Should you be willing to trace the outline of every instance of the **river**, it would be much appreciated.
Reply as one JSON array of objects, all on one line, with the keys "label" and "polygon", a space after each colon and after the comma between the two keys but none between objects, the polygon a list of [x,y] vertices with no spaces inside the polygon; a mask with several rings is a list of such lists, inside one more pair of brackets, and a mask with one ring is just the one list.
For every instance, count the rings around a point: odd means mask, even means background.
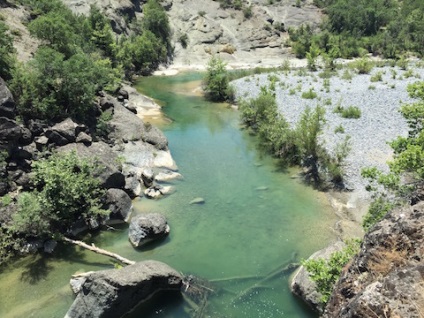
[{"label": "river", "polygon": [[[166,239],[140,250],[133,249],[128,241],[126,227],[87,236],[85,240],[139,262],[148,259],[163,261],[185,274],[192,274],[212,281],[215,294],[210,297],[205,317],[317,317],[289,292],[289,274],[282,274],[264,281],[264,277],[279,267],[306,257],[335,239],[331,228],[335,222],[335,217],[323,194],[305,186],[297,176],[296,170],[282,168],[277,161],[258,150],[257,140],[239,127],[238,112],[227,105],[205,102],[196,89],[199,85],[201,74],[189,73],[170,77],[152,77],[140,79],[138,88],[161,103],[165,114],[172,122],[159,124],[169,140],[170,149],[184,179],[172,182],[176,192],[160,200],[141,199],[134,201],[135,213],[160,212],[167,216],[172,231]],[[72,302],[73,297],[68,284],[70,276],[76,272],[112,268],[112,264],[105,257],[72,247],[68,247],[52,256],[36,256],[23,259],[4,269],[0,274],[0,317],[10,318],[37,317],[63,317]],[[190,317],[188,304],[182,298],[166,295],[141,307],[127,317]],[[197,197],[205,198],[203,205],[189,205],[190,200]]]}]

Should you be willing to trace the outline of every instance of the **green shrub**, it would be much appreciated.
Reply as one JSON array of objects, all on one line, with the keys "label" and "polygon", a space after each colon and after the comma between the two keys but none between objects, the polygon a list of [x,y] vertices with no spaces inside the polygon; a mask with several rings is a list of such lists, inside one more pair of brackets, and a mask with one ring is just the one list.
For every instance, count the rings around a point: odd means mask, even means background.
[{"label": "green shrub", "polygon": [[204,91],[205,91],[208,98],[213,101],[224,101],[228,99],[228,95],[229,79],[228,72],[226,69],[226,64],[218,57],[213,56],[208,63],[207,72],[203,82]]},{"label": "green shrub", "polygon": [[363,58],[356,60],[357,61],[351,63],[351,67],[352,67],[357,70],[358,73],[361,74],[369,74],[370,72],[373,68],[373,64],[369,59],[365,58]]},{"label": "green shrub", "polygon": [[345,248],[340,251],[333,252],[328,260],[322,258],[307,260],[303,260],[302,264],[309,273],[310,278],[316,283],[317,291],[322,295],[321,304],[324,307],[331,295],[335,284],[339,278],[343,268],[359,250],[359,241],[349,241]]},{"label": "green shrub", "polygon": [[342,118],[357,119],[361,117],[361,111],[358,107],[354,106],[350,106],[348,107],[343,109],[341,113]]},{"label": "green shrub", "polygon": [[341,101],[340,100],[332,112],[340,114],[341,117],[346,118],[353,119],[357,119],[361,117],[361,111],[358,107],[354,106],[350,106],[346,108],[341,105]]},{"label": "green shrub", "polygon": [[10,79],[12,75],[12,71],[14,66],[15,60],[14,53],[15,55],[15,50],[13,46],[13,41],[12,37],[7,33],[8,29],[4,22],[0,20],[0,77],[6,80]]},{"label": "green shrub", "polygon": [[375,74],[371,76],[370,80],[371,82],[375,82],[382,81],[382,77],[383,73],[381,72],[376,72]]},{"label": "green shrub", "polygon": [[344,133],[345,131],[344,127],[340,124],[340,125],[335,128],[334,132],[337,133]]},{"label": "green shrub", "polygon": [[99,181],[93,175],[98,167],[91,161],[81,159],[74,153],[67,154],[54,154],[48,159],[36,161],[33,168],[34,180],[37,191],[30,193],[23,193],[18,200],[19,211],[14,216],[14,231],[27,236],[45,238],[66,233],[74,222],[79,219],[86,220],[107,214],[107,211],[101,209],[101,201],[105,194],[100,188]]},{"label": "green shrub", "polygon": [[352,75],[349,71],[348,69],[345,69],[343,73],[341,78],[345,80],[349,80],[348,81],[352,80],[353,76]]},{"label": "green shrub", "polygon": [[70,116],[81,120],[88,116],[93,106],[93,102],[96,92],[108,87],[114,89],[120,79],[117,74],[112,68],[109,60],[103,60],[99,57],[78,53],[65,61],[64,55],[52,49],[44,47],[38,50],[33,60],[17,68],[14,72],[10,87],[16,99],[18,111],[24,116],[56,120]]},{"label": "green shrub", "polygon": [[188,36],[185,32],[183,35],[182,33],[178,39],[181,44],[183,48],[187,48],[188,42]]},{"label": "green shrub", "polygon": [[316,92],[311,88],[311,89],[308,90],[310,91],[304,92],[302,93],[301,97],[305,99],[315,99],[317,96]]},{"label": "green shrub", "polygon": [[244,17],[247,19],[251,18],[253,15],[252,5],[248,6],[246,6],[242,9]]},{"label": "green shrub", "polygon": [[388,212],[394,208],[394,204],[381,196],[380,196],[374,200],[371,204],[366,215],[364,216],[363,220],[362,225],[365,231],[368,231],[371,227],[382,219]]}]

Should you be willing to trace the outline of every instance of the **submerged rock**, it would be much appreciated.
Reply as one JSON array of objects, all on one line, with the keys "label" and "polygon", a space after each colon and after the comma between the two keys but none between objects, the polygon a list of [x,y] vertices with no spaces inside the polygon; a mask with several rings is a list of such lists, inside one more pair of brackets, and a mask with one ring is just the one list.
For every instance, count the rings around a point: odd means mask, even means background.
[{"label": "submerged rock", "polygon": [[166,290],[170,290],[179,291],[182,283],[182,276],[175,270],[163,263],[155,261],[144,261],[118,269],[100,271],[83,274],[76,277],[77,283],[70,283],[74,290],[78,292],[75,300],[66,314],[64,318],[118,318],[123,316],[140,303],[148,299],[159,291]]},{"label": "submerged rock", "polygon": [[189,202],[190,205],[197,204],[203,204],[205,203],[205,199],[201,197],[198,197],[194,199]]},{"label": "submerged rock", "polygon": [[156,240],[165,236],[169,234],[170,228],[165,217],[158,213],[149,213],[151,214],[142,215],[132,218],[129,228],[129,240],[133,246],[138,247],[142,246],[152,241]]}]

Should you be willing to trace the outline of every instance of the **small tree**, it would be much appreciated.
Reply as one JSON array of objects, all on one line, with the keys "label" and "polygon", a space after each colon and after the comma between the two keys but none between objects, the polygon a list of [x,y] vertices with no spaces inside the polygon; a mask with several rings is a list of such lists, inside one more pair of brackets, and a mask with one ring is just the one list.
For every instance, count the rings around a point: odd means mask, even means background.
[{"label": "small tree", "polygon": [[14,57],[13,53],[15,52],[13,45],[12,37],[7,33],[8,30],[5,24],[0,20],[0,77],[6,80],[10,79],[13,65],[14,65]]},{"label": "small tree", "polygon": [[96,168],[95,164],[91,161],[79,159],[76,154],[74,152],[67,154],[54,154],[49,159],[37,161],[34,166],[34,184],[37,190],[31,193],[25,193],[20,196],[18,201],[19,211],[14,217],[14,230],[27,236],[45,238],[65,234],[76,220],[81,219],[86,220],[107,214],[106,210],[101,209],[104,192],[100,187],[99,181],[92,176]]},{"label": "small tree", "polygon": [[204,79],[204,90],[206,93],[208,98],[214,101],[224,101],[228,99],[228,95],[229,83],[228,73],[226,69],[226,64],[219,57],[213,56],[210,60],[208,64],[206,76]]}]

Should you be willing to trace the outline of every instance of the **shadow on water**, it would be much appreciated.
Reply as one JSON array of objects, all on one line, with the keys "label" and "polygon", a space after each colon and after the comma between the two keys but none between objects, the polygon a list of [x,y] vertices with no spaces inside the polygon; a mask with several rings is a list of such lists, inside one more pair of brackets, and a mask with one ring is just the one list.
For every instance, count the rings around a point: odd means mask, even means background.
[{"label": "shadow on water", "polygon": [[29,283],[32,285],[37,283],[41,280],[45,279],[47,276],[49,272],[53,267],[48,264],[49,260],[44,257],[38,255],[35,260],[25,265],[24,269],[22,272],[21,276],[21,280]]},{"label": "shadow on water", "polygon": [[144,302],[140,304],[131,312],[124,316],[125,318],[134,317],[143,317],[147,318],[152,317],[171,317],[188,318],[192,317],[183,309],[184,300],[180,292],[174,291],[161,291],[152,296],[151,298]]},{"label": "shadow on water", "polygon": [[168,243],[172,240],[170,238],[168,235],[164,237],[154,241],[150,242],[147,244],[143,246],[136,248],[137,247],[133,247],[135,251],[140,252],[145,252],[155,250],[155,249]]}]

